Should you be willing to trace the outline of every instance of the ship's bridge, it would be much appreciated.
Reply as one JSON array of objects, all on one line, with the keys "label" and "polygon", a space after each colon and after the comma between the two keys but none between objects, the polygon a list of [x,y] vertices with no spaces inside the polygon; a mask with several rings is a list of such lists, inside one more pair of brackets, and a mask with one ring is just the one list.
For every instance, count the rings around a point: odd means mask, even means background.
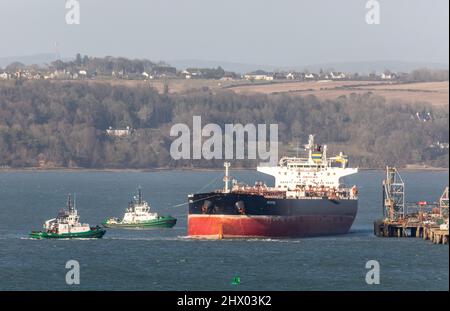
[{"label": "ship's bridge", "polygon": [[310,135],[309,143],[304,147],[308,152],[308,158],[290,157],[282,157],[279,162],[279,166],[257,166],[258,171],[275,177],[275,187],[281,190],[294,190],[301,186],[324,186],[332,188],[338,188],[342,177],[357,173],[358,168],[348,168],[348,157],[342,153],[334,157],[327,158],[327,146],[319,146],[314,144],[313,136]]}]

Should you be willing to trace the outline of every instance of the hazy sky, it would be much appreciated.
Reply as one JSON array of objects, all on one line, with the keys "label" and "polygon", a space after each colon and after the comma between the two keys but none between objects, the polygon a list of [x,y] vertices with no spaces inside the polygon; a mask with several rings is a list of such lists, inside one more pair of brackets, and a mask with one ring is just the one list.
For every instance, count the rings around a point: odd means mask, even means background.
[{"label": "hazy sky", "polygon": [[65,0],[0,0],[0,57],[29,55],[33,54],[55,52],[54,42],[57,42],[58,50],[63,57],[73,57],[77,52],[94,56],[110,55],[163,60],[195,59],[285,66],[335,62],[390,60],[448,63],[449,47],[449,0],[380,0],[380,25],[368,25],[365,20],[367,0],[276,0],[126,0],[79,0],[81,17],[80,25],[68,25],[65,21]]}]

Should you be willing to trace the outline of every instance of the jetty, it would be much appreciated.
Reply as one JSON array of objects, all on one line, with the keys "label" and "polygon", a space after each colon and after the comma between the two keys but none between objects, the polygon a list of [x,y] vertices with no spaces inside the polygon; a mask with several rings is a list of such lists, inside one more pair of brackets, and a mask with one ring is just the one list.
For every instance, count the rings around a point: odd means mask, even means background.
[{"label": "jetty", "polygon": [[374,222],[374,234],[379,237],[413,237],[431,241],[434,244],[448,244],[449,238],[449,215],[448,210],[449,206],[448,193],[448,185],[445,189],[438,202],[431,202],[422,201],[415,203],[405,203],[405,184],[401,176],[395,167],[386,167],[386,177],[382,184],[383,196],[383,218]]}]

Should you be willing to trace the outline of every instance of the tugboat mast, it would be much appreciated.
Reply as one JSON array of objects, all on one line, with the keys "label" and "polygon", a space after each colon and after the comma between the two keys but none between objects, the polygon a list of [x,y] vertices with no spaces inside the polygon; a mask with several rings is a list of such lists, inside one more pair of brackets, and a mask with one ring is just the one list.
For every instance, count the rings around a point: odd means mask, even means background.
[{"label": "tugboat mast", "polygon": [[68,194],[68,198],[67,205],[69,212],[69,213],[73,213],[74,211],[74,206],[72,202],[71,195],[72,194]]},{"label": "tugboat mast", "polygon": [[139,186],[138,191],[138,204],[142,204],[142,196],[141,189]]}]

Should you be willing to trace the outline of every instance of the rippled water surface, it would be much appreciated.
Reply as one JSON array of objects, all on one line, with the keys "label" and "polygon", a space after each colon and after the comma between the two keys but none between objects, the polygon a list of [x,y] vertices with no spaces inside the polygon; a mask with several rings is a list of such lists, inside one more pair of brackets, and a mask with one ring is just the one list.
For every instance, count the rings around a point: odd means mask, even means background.
[{"label": "rippled water surface", "polygon": [[[258,239],[209,241],[186,238],[186,225],[187,205],[179,205],[186,202],[187,194],[221,187],[222,172],[175,171],[153,172],[76,172],[51,171],[45,172],[0,172],[0,290],[258,290],[449,290],[449,246],[435,245],[420,239],[382,239],[372,236],[373,221],[381,215],[381,183],[383,171],[365,171],[347,178],[347,184],[357,184],[360,189],[359,211],[351,231],[348,235],[300,239]],[[106,217],[122,215],[132,194],[138,185],[142,187],[145,198],[159,214],[170,214],[179,219],[174,229],[138,230],[108,230],[102,240],[31,240],[26,237],[30,230],[40,229],[45,220],[55,217],[59,208],[64,207],[67,193],[76,192],[77,208],[82,221],[93,225],[101,223]],[[448,172],[404,172],[408,201],[436,201],[448,181]],[[81,268],[80,285],[67,285],[65,281],[66,272],[65,263],[71,259],[79,261]],[[366,262],[373,259],[379,261],[381,268],[381,285],[366,285]],[[234,177],[251,184],[257,179],[272,184],[271,178],[252,171],[231,172]],[[240,276],[240,285],[232,285],[232,279]]]}]

